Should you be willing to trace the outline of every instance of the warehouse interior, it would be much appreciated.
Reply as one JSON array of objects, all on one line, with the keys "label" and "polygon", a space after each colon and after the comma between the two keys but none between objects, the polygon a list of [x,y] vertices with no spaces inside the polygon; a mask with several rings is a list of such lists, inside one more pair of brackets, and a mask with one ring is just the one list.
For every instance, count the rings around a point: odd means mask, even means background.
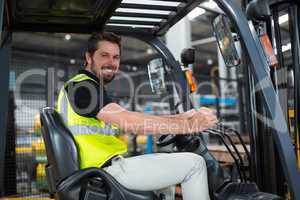
[{"label": "warehouse interior", "polygon": [[[193,147],[195,139],[201,141],[194,150],[182,149],[193,152],[198,152],[202,143],[225,173],[224,177],[230,176],[230,184],[256,184],[252,197],[247,196],[250,190],[242,194],[236,191],[227,195],[225,185],[215,190],[210,188],[210,199],[259,199],[254,195],[261,195],[262,200],[281,199],[300,200],[300,138],[299,129],[300,109],[300,84],[297,78],[300,69],[299,50],[299,24],[300,14],[298,1],[262,0],[199,0],[195,1],[183,0],[119,0],[108,2],[103,0],[67,1],[34,0],[30,3],[24,0],[0,0],[1,43],[0,52],[2,70],[0,78],[3,89],[1,96],[0,194],[0,199],[90,199],[119,199],[106,191],[106,196],[82,196],[70,197],[57,190],[51,191],[46,167],[49,163],[49,156],[44,142],[45,132],[41,119],[42,109],[46,107],[55,108],[60,90],[67,81],[84,69],[86,44],[91,32],[112,31],[122,36],[122,44],[120,70],[114,80],[106,86],[109,98],[127,110],[161,116],[179,113],[192,109],[209,108],[213,110],[219,121],[220,127],[197,134],[187,135],[187,146]],[[128,146],[127,157],[164,152],[181,151],[177,142],[164,146],[159,144],[161,135],[138,135],[130,133],[120,137]],[[167,89],[173,92],[155,91],[149,71],[151,61],[159,58],[163,60]],[[230,38],[230,57],[221,49],[223,34]],[[183,199],[180,186],[173,187],[174,199]],[[187,64],[182,59],[187,48],[192,52],[191,61]],[[218,28],[215,24],[219,18],[229,27]],[[165,199],[162,196],[144,199]],[[174,81],[181,90],[176,92],[176,84],[169,80]],[[251,34],[251,38],[245,38],[246,34]],[[225,34],[230,30],[230,37]],[[177,136],[171,135],[171,140]],[[158,18],[165,15],[163,20]],[[59,188],[59,182],[55,187]]]}]

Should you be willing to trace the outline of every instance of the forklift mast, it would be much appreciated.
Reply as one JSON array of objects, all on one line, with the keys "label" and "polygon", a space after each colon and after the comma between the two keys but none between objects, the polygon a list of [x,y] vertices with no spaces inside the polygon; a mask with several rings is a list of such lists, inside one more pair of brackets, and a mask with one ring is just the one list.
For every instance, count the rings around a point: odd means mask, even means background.
[{"label": "forklift mast", "polygon": [[[294,151],[293,155],[296,155],[298,167],[300,167],[299,134],[299,89],[300,83],[298,78],[299,74],[299,4],[295,1],[265,1],[253,0],[247,4],[247,17],[254,22],[256,31],[260,38],[265,33],[270,39],[274,52],[276,52],[277,63],[272,65],[269,62],[268,70],[283,113],[284,121],[280,122],[286,124],[288,128],[288,132],[284,133],[289,136]],[[256,180],[261,189],[265,191],[276,193],[283,196],[291,190],[290,186],[287,186],[287,179],[284,175],[284,171],[282,163],[278,161],[280,155],[280,151],[273,136],[274,130],[261,121],[256,121],[250,129],[253,129],[252,136],[253,140],[251,148],[254,150],[252,155],[255,162],[254,170],[256,175]],[[261,93],[251,98],[258,112],[266,116],[265,106],[261,99]],[[254,87],[253,83],[250,87]],[[250,120],[255,120],[255,117]]]}]

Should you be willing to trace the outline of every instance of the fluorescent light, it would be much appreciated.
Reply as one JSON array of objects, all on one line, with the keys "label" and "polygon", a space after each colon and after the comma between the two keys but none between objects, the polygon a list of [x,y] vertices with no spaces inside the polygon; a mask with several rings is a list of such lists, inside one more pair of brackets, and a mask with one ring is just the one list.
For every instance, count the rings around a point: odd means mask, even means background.
[{"label": "fluorescent light", "polygon": [[191,11],[188,15],[189,20],[193,20],[194,19],[200,15],[204,14],[206,11],[202,8],[197,7]]},{"label": "fluorescent light", "polygon": [[128,3],[137,4],[152,5],[170,6],[172,6],[176,7],[181,3],[179,2],[165,1],[161,1],[145,0],[123,0],[122,3]]},{"label": "fluorescent light", "polygon": [[76,62],[76,60],[74,59],[70,59],[70,64],[75,64]]},{"label": "fluorescent light", "polygon": [[126,8],[119,8],[115,10],[117,11],[115,12],[121,12],[136,13],[143,13],[158,14],[168,15],[172,12],[171,11],[155,10],[140,9]]},{"label": "fluorescent light", "polygon": [[217,7],[218,9],[218,5],[212,0],[209,0],[209,1],[202,3],[201,6],[208,8],[212,10],[216,9]]},{"label": "fluorescent light", "polygon": [[211,10],[218,13],[222,14],[224,13],[222,9],[220,9],[218,5],[212,0],[211,0],[204,2],[199,5],[199,7],[203,8],[204,9]]},{"label": "fluorescent light", "polygon": [[121,26],[125,27],[140,28],[152,28],[155,26],[151,25],[143,25],[129,24],[119,24],[115,23],[117,24],[113,23],[107,23],[107,26]]},{"label": "fluorescent light", "polygon": [[140,21],[146,21],[155,22],[159,22],[163,19],[151,18],[135,17],[129,17],[117,16],[113,16],[109,19],[114,20],[127,20],[131,21],[129,20]]},{"label": "fluorescent light", "polygon": [[148,48],[146,51],[147,54],[153,54],[153,49],[152,48]]},{"label": "fluorescent light", "polygon": [[208,60],[207,58],[207,63],[208,65],[212,65],[213,64],[213,60],[209,58]]},{"label": "fluorescent light", "polygon": [[289,43],[287,44],[282,46],[282,52],[283,52],[287,51],[291,49],[291,43]]},{"label": "fluorescent light", "polygon": [[65,37],[66,40],[70,40],[71,39],[71,35],[70,34],[66,34]]},{"label": "fluorescent light", "polygon": [[288,22],[289,18],[289,15],[287,14],[280,16],[278,20],[278,23],[281,24]]}]

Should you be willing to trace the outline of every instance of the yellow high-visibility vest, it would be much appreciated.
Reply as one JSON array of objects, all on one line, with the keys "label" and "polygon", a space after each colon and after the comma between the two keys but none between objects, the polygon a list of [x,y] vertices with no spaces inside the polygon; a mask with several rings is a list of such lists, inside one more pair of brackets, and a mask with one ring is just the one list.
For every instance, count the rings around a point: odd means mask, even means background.
[{"label": "yellow high-visibility vest", "polygon": [[77,114],[73,109],[69,101],[67,93],[65,89],[70,83],[77,83],[82,81],[91,80],[98,84],[95,80],[84,74],[78,74],[67,82],[66,82],[64,86],[60,91],[58,98],[57,106],[57,110],[61,115],[65,123],[74,136],[76,142],[79,149],[80,163],[80,167],[81,169],[89,167],[99,167],[114,156],[126,153],[127,151],[127,145],[122,141],[115,137],[115,135],[121,135],[121,130],[117,127],[113,125],[106,124],[104,121],[89,117],[85,117]]}]

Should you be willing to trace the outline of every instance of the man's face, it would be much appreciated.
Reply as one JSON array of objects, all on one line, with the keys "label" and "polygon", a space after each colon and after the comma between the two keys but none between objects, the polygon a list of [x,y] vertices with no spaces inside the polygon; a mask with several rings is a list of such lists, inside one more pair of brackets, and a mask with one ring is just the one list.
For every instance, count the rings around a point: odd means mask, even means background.
[{"label": "man's face", "polygon": [[91,57],[90,53],[86,53],[86,60],[88,64],[88,67],[101,81],[102,79],[104,84],[108,83],[114,79],[115,75],[118,71],[120,63],[120,50],[118,45],[114,43],[107,41],[102,41],[98,42],[98,48]]}]

